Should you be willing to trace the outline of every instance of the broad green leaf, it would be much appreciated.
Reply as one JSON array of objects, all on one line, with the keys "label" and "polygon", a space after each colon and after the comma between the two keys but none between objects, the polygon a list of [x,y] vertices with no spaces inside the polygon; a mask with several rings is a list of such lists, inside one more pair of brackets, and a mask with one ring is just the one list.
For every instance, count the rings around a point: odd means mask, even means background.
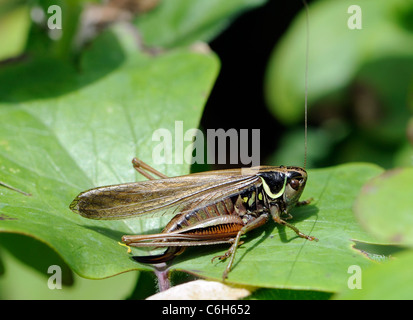
[{"label": "broad green leaf", "polygon": [[363,227],[369,232],[385,242],[413,246],[413,200],[412,196],[413,192],[413,167],[390,170],[368,182],[363,188],[357,199],[355,206],[355,211],[358,219]]},{"label": "broad green leaf", "polygon": [[361,268],[361,289],[345,287],[339,294],[334,297],[335,299],[370,300],[413,300],[413,275],[412,271],[413,257],[413,251],[407,249],[406,251],[396,255],[390,260],[382,264],[373,266],[367,269]]},{"label": "broad green leaf", "polygon": [[[23,264],[29,265],[33,270],[37,271],[37,274],[42,276],[46,279],[51,276],[47,274],[48,268],[53,265],[58,265],[61,271],[61,275],[60,279],[63,286],[69,287],[73,285],[74,279],[73,273],[66,263],[62,260],[61,256],[45,244],[30,237],[9,233],[0,233],[0,237],[1,257],[7,252],[17,259]],[[6,261],[6,268],[7,274],[13,274],[15,277],[19,276],[14,273],[14,267],[9,265]]]},{"label": "broad green leaf", "polygon": [[[349,29],[348,22],[356,12],[348,12],[349,8],[356,3],[350,0],[336,1],[316,1],[310,8],[309,39],[309,66],[308,83],[310,104],[320,99],[345,89],[364,67],[360,81],[365,84],[367,79],[387,105],[390,101],[387,112],[392,115],[383,126],[387,135],[393,135],[392,131],[387,129],[388,125],[406,116],[405,101],[407,94],[407,87],[411,81],[413,53],[413,30],[412,26],[413,4],[408,0],[366,0],[360,2],[362,29]],[[305,15],[301,13],[293,23],[273,53],[269,63],[265,86],[267,99],[271,110],[284,123],[292,123],[302,118],[304,99],[305,56],[307,39]],[[393,131],[399,132],[399,126],[392,125]],[[399,112],[392,113],[396,105]],[[389,83],[388,78],[394,79]]]},{"label": "broad green leaf", "polygon": [[[163,128],[170,131],[175,139],[176,121],[181,121],[183,133],[190,128],[197,128],[206,98],[216,77],[219,64],[214,54],[202,54],[181,50],[153,57],[137,53],[125,53],[114,64],[109,54],[85,57],[81,74],[59,62],[48,59],[34,59],[23,64],[6,68],[0,74],[0,120],[0,181],[32,195],[28,196],[4,187],[0,187],[0,232],[17,233],[31,236],[47,244],[60,254],[66,263],[79,275],[89,278],[104,278],[138,267],[126,253],[126,248],[118,245],[121,235],[127,233],[139,233],[159,227],[159,220],[148,219],[143,222],[123,221],[93,221],[80,217],[69,210],[68,205],[80,191],[102,185],[136,181],[138,175],[133,169],[130,162],[135,155],[149,162],[160,160],[152,158],[152,149],[161,142],[154,140],[152,136],[156,130]],[[170,176],[189,172],[189,164],[171,165],[160,164],[156,167]],[[87,61],[105,66],[103,73],[88,66]],[[182,141],[185,148],[190,142]],[[175,147],[173,156],[179,152]]]},{"label": "broad green leaf", "polygon": [[218,0],[179,0],[169,1],[165,0],[160,2],[156,8],[136,19],[136,24],[143,37],[144,43],[149,46],[160,47],[173,47],[191,44],[195,41],[209,41],[230,24],[234,17],[247,10],[264,4],[267,0],[228,0],[224,1]]},{"label": "broad green leaf", "polygon": [[29,8],[21,3],[14,4],[11,2],[4,2],[0,4],[0,37],[2,45],[0,47],[0,61],[17,55],[23,52],[27,38],[30,25]]},{"label": "broad green leaf", "polygon": [[[137,278],[140,282],[142,275],[137,272],[129,272],[118,276],[100,280],[91,280],[80,277],[69,270],[67,266],[56,253],[44,244],[31,238],[14,234],[6,234],[2,233],[0,236],[0,256],[4,262],[4,274],[0,278],[0,299],[5,300],[21,299],[36,300],[45,299],[49,300],[72,299],[84,299],[88,300],[103,299],[126,299],[135,285]],[[62,281],[61,289],[52,289],[48,285],[56,285],[60,276]],[[48,270],[51,265],[60,267],[60,270],[54,269]],[[40,269],[33,270],[33,264],[36,264]],[[153,280],[148,287],[153,287],[154,283]],[[49,282],[49,277],[52,277],[51,284]],[[16,244],[19,248],[16,251]],[[24,263],[28,259],[28,264]]]}]

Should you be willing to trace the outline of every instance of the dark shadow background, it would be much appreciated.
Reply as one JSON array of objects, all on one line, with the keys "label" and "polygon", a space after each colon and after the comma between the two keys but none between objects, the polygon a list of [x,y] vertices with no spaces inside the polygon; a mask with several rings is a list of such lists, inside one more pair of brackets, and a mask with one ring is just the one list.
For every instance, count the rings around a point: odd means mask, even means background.
[{"label": "dark shadow background", "polygon": [[[200,126],[205,130],[222,128],[226,131],[231,128],[240,129],[260,129],[260,157],[262,164],[265,164],[265,158],[277,148],[277,137],[281,136],[285,129],[269,112],[264,101],[263,88],[265,72],[270,55],[278,41],[288,28],[293,19],[304,6],[301,1],[290,1],[283,3],[276,1],[269,1],[266,5],[243,14],[239,17],[222,33],[210,43],[210,47],[221,58],[221,69],[206,106]],[[231,165],[227,159],[227,165],[215,165],[215,168],[239,167],[242,163]],[[305,51],[302,58],[305,59]],[[227,145],[227,153],[230,147]],[[306,1],[310,4],[313,1]]]}]

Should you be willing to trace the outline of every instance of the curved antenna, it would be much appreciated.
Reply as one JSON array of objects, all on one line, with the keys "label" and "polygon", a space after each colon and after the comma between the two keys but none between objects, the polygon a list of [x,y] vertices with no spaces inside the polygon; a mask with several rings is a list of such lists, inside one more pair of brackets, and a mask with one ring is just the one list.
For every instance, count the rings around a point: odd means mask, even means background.
[{"label": "curved antenna", "polygon": [[308,132],[307,134],[308,128],[308,75],[309,53],[309,9],[306,0],[302,0],[305,8],[306,20],[306,50],[305,71],[305,100],[304,104],[305,112],[304,116],[305,118],[304,139],[305,139],[304,146],[304,169],[306,168],[307,162],[307,138]]}]

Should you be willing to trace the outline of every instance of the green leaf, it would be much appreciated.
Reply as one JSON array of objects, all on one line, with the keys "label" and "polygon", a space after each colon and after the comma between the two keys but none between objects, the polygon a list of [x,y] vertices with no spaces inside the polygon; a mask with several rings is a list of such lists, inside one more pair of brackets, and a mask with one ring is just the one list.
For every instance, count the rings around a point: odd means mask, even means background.
[{"label": "green leaf", "polygon": [[[153,57],[137,53],[123,53],[123,59],[112,63],[109,56],[85,57],[82,73],[78,73],[69,67],[51,59],[34,59],[23,64],[6,68],[0,72],[0,116],[2,123],[0,130],[0,181],[32,195],[27,196],[5,187],[0,187],[0,232],[17,233],[33,237],[47,244],[60,254],[66,263],[79,275],[89,278],[102,278],[139,268],[126,253],[126,249],[118,244],[122,234],[139,233],[153,228],[160,222],[149,219],[144,222],[122,221],[93,221],[82,218],[69,210],[68,205],[80,191],[93,187],[137,180],[137,175],[130,162],[135,155],[149,162],[157,160],[152,158],[152,149],[160,143],[151,137],[156,130],[164,128],[174,134],[176,121],[182,121],[183,131],[198,127],[204,104],[218,71],[219,63],[214,54],[201,54],[183,50]],[[184,163],[172,166],[158,165],[158,169],[172,176],[189,172],[189,164]],[[105,67],[103,74],[88,67],[87,61],[94,61],[94,65],[105,65],[109,62],[111,68]],[[100,50],[108,50],[103,45]],[[185,141],[184,148],[190,143]]]},{"label": "green leaf", "polygon": [[[5,300],[33,300],[84,299],[88,300],[103,299],[126,299],[137,281],[137,278],[140,282],[141,276],[139,272],[130,272],[106,279],[98,280],[89,280],[72,273],[56,254],[48,246],[28,237],[17,235],[5,234],[1,234],[0,256],[4,262],[4,273],[0,277],[0,299]],[[34,271],[32,267],[33,259],[31,259],[30,267],[26,264],[22,263],[21,256],[17,256],[15,250],[11,251],[7,249],[3,251],[5,237],[14,237],[13,242],[7,244],[14,246],[16,242],[19,244],[27,244],[20,253],[23,254],[24,258],[41,253],[37,258],[35,263],[39,265],[43,265],[43,269]],[[52,277],[53,284],[57,284],[60,274],[62,281],[62,285],[61,289],[49,289],[49,278]],[[60,267],[60,269],[48,270],[51,265]],[[153,287],[155,282],[148,283],[148,288]],[[71,279],[71,283],[67,283],[66,278]]]},{"label": "green leaf", "polygon": [[137,18],[135,23],[142,34],[145,44],[152,47],[172,47],[186,45],[190,44],[196,41],[209,41],[230,24],[233,19],[244,11],[264,4],[266,0],[228,0],[224,1],[218,0],[175,0],[173,1],[161,1],[155,9]]},{"label": "green leaf", "polygon": [[370,268],[365,269],[361,269],[361,289],[350,289],[346,287],[339,294],[334,297],[335,299],[370,300],[413,300],[413,273],[410,271],[413,263],[413,251],[409,250],[394,256],[391,260],[379,265],[375,265]]},{"label": "green leaf", "polygon": [[21,3],[8,1],[3,1],[0,4],[0,38],[2,44],[0,48],[0,61],[18,55],[23,52],[27,38],[30,26],[29,8]]},{"label": "green leaf", "polygon": [[355,210],[358,219],[364,228],[369,232],[384,242],[413,246],[413,216],[412,212],[413,204],[413,187],[411,182],[413,181],[413,168],[409,167],[390,170],[368,182],[363,188],[357,199],[355,206]]},{"label": "green leaf", "polygon": [[[388,113],[393,114],[390,123],[396,122],[406,115],[406,110],[401,117],[400,112],[391,113],[397,101],[405,101],[408,82],[403,78],[405,74],[409,82],[411,78],[413,54],[413,30],[411,26],[411,17],[413,13],[412,3],[404,0],[366,0],[359,4],[362,14],[362,29],[349,30],[347,22],[353,14],[347,11],[354,2],[349,0],[331,1],[316,1],[310,8],[310,39],[308,86],[309,90],[309,104],[336,93],[346,88],[356,76],[363,66],[370,64],[366,69],[366,76],[361,77],[361,81],[370,80],[387,104],[390,98],[396,100],[388,106]],[[293,23],[273,53],[269,63],[265,86],[267,99],[271,110],[277,118],[286,123],[293,123],[302,118],[304,99],[304,86],[306,43],[306,25],[305,16],[302,12]],[[405,110],[405,103],[398,105],[398,110]],[[399,126],[392,126],[393,130],[398,132]],[[388,83],[389,76],[393,79],[392,83]],[[392,132],[386,129],[388,135]],[[387,74],[390,70],[392,75]],[[380,84],[384,81],[385,85]]]},{"label": "green leaf", "polygon": [[[0,233],[0,247],[6,250],[22,263],[28,265],[46,278],[50,276],[46,273],[49,267],[53,265],[58,265],[61,270],[61,284],[65,286],[72,286],[74,281],[73,278],[73,273],[67,265],[56,252],[52,251],[48,246],[43,243],[32,238],[16,234]],[[10,270],[8,265],[8,272]]]}]

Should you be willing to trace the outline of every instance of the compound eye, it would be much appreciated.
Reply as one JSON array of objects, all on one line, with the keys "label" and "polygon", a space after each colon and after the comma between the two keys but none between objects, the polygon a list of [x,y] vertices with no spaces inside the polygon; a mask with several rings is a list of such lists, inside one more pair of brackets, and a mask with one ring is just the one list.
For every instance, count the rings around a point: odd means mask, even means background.
[{"label": "compound eye", "polygon": [[295,190],[298,191],[298,188],[299,190],[301,180],[299,179],[293,178],[295,179],[291,179],[291,181],[289,183],[290,187]]}]

